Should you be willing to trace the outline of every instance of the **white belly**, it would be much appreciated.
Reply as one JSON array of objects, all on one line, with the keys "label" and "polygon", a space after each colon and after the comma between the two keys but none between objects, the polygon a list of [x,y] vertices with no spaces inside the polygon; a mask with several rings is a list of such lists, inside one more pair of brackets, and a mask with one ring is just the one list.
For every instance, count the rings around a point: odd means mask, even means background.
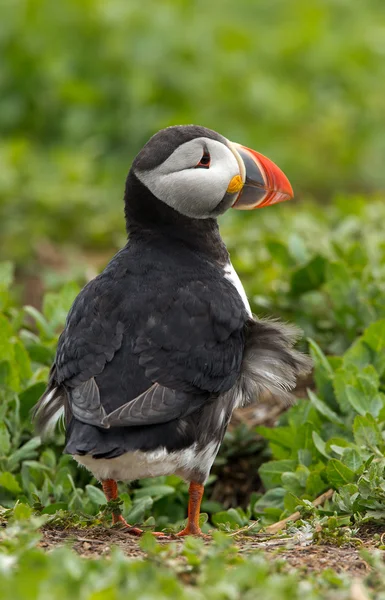
[{"label": "white belly", "polygon": [[80,464],[86,467],[98,480],[113,479],[121,481],[131,481],[140,479],[175,474],[189,481],[189,475],[197,470],[207,477],[219,448],[219,443],[212,442],[204,448],[198,451],[196,443],[188,448],[170,453],[164,448],[149,452],[134,451],[125,453],[118,457],[109,459],[96,459],[89,455],[82,456],[74,454],[74,459]]},{"label": "white belly", "polygon": [[227,279],[231,282],[238,292],[240,296],[249,315],[252,316],[250,305],[245,291],[240,279],[233,266],[230,262],[224,269],[226,279]]}]

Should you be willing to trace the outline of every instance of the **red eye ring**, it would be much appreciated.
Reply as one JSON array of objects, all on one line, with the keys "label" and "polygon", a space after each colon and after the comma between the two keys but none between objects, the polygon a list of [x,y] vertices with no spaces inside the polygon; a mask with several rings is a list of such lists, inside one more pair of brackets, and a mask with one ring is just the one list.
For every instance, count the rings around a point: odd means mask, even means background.
[{"label": "red eye ring", "polygon": [[204,168],[208,169],[210,167],[211,159],[210,155],[208,151],[204,151],[204,152],[200,161],[196,166],[195,168]]}]

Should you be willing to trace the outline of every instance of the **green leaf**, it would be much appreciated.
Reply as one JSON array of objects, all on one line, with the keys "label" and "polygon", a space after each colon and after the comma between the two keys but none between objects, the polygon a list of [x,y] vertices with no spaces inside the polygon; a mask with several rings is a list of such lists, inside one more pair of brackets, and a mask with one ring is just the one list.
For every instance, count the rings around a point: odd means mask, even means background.
[{"label": "green leaf", "polygon": [[306,467],[310,467],[313,461],[313,453],[308,449],[299,449],[298,452],[298,460],[299,464]]},{"label": "green leaf", "polygon": [[[291,422],[292,441],[291,446],[291,451],[296,458],[298,455],[298,450],[310,450],[312,453],[314,450],[313,433],[317,428],[316,423],[309,421],[305,421],[307,422],[295,424],[295,422]],[[308,403],[308,407],[315,412],[314,406],[313,408],[311,404],[312,403]],[[277,429],[278,434],[280,429]],[[298,404],[297,406],[292,408],[297,408]]]},{"label": "green leaf", "polygon": [[368,412],[378,415],[383,406],[383,397],[378,393],[379,381],[379,377],[375,368],[370,364],[363,368],[358,369],[353,365],[347,365],[337,370],[334,380],[334,385],[337,399],[341,407],[344,412],[351,412],[352,407],[360,414],[366,414]]},{"label": "green leaf", "polygon": [[9,432],[7,427],[4,423],[0,423],[0,457],[8,455],[11,448],[11,441]]},{"label": "green leaf", "polygon": [[256,432],[263,436],[266,439],[277,444],[286,448],[291,448],[293,439],[292,431],[290,427],[284,427],[274,428],[262,426],[258,426],[256,429]]},{"label": "green leaf", "polygon": [[8,290],[13,282],[14,276],[14,269],[13,264],[9,261],[0,262],[0,288],[4,290]]},{"label": "green leaf", "polygon": [[254,504],[253,511],[256,516],[263,513],[266,509],[270,509],[275,508],[282,510],[284,507],[284,498],[287,492],[283,487],[278,487],[269,490]]},{"label": "green leaf", "polygon": [[368,345],[373,350],[378,353],[385,350],[385,319],[383,319],[378,321],[371,324],[364,332],[363,339]]},{"label": "green leaf", "polygon": [[41,512],[41,514],[54,514],[61,510],[67,510],[68,508],[68,503],[66,502],[58,502],[56,503],[50,504],[45,507]]},{"label": "green leaf", "polygon": [[18,482],[13,474],[5,471],[5,472],[0,473],[0,487],[2,487],[13,494],[17,494],[21,492],[22,491]]},{"label": "green leaf", "polygon": [[142,488],[140,488],[135,491],[135,498],[141,498],[146,496],[150,496],[153,498],[161,498],[168,495],[175,493],[175,488],[171,486],[165,485],[149,485]]},{"label": "green leaf", "polygon": [[46,466],[51,469],[55,468],[57,464],[56,456],[54,450],[51,448],[47,448],[41,453],[40,458],[40,462]]},{"label": "green leaf", "polygon": [[106,498],[103,492],[98,488],[94,486],[89,484],[90,485],[86,485],[86,491],[88,496],[93,503],[99,506],[107,503]]},{"label": "green leaf", "polygon": [[330,459],[326,467],[325,473],[329,483],[332,487],[337,488],[342,485],[353,482],[355,477],[354,471],[353,471],[339,460],[335,459]]},{"label": "green leaf", "polygon": [[293,272],[291,278],[291,293],[294,295],[300,295],[310,291],[318,289],[325,281],[325,272],[327,261],[320,255],[315,255],[307,264]]},{"label": "green leaf", "polygon": [[331,457],[330,456],[326,449],[326,444],[316,431],[313,431],[313,441],[317,449],[324,457],[329,459]]},{"label": "green leaf", "polygon": [[354,502],[356,501],[358,494],[358,485],[350,483],[340,487],[337,493],[334,494],[333,500],[337,505],[341,512],[346,512],[351,513],[356,512],[354,509]]},{"label": "green leaf", "polygon": [[338,425],[343,425],[344,423],[342,419],[331,409],[321,400],[320,400],[313,391],[309,389],[307,390],[310,401],[317,411],[325,417],[331,422]]},{"label": "green leaf", "polygon": [[372,352],[365,342],[364,342],[362,337],[356,340],[345,353],[343,357],[343,367],[347,370],[353,366],[358,368],[359,370],[364,368],[369,365],[372,361]]},{"label": "green leaf", "polygon": [[155,536],[150,532],[145,532],[141,537],[139,541],[139,545],[142,551],[148,554],[155,554],[158,547],[159,547],[156,540]]},{"label": "green leaf", "polygon": [[9,302],[9,289],[13,280],[13,267],[12,263],[8,262],[1,262],[0,265],[0,312],[6,309]]},{"label": "green leaf", "polygon": [[299,496],[303,494],[305,487],[301,482],[298,477],[296,473],[288,472],[283,473],[281,478],[282,480],[282,486],[289,492],[297,496]]},{"label": "green leaf", "polygon": [[227,511],[221,511],[217,513],[212,516],[212,520],[215,526],[221,526],[219,525],[228,526],[232,530],[236,530],[245,525],[244,523],[235,509],[230,509]]},{"label": "green leaf", "polygon": [[127,520],[132,524],[134,524],[142,522],[146,511],[152,508],[153,503],[153,499],[148,495],[138,499],[134,501],[133,506],[126,516]]},{"label": "green leaf", "polygon": [[71,281],[62,287],[59,293],[54,293],[50,292],[45,295],[43,303],[43,312],[44,316],[47,320],[52,328],[55,329],[59,326],[64,325],[67,314],[72,304],[80,290],[78,285]]},{"label": "green leaf", "polygon": [[14,345],[12,341],[13,333],[11,325],[5,316],[0,313],[0,362],[4,361],[8,363],[8,366],[0,380],[0,384],[4,382],[6,386],[15,391],[18,391],[19,387],[19,381],[18,374],[15,363],[14,350]]},{"label": "green leaf", "polygon": [[32,373],[31,362],[28,353],[23,345],[19,340],[14,341],[14,353],[15,363],[18,370],[20,380],[26,381],[32,377]]},{"label": "green leaf", "polygon": [[346,414],[351,412],[351,405],[348,397],[346,393],[347,384],[354,385],[356,381],[356,374],[357,370],[356,367],[341,367],[336,370],[334,378],[333,385],[335,392],[335,396],[341,411]]},{"label": "green leaf", "polygon": [[54,351],[49,347],[43,345],[43,344],[34,343],[28,347],[29,353],[32,360],[38,363],[45,365],[50,366],[53,361],[54,357]]},{"label": "green leaf", "polygon": [[308,338],[309,348],[310,346],[310,351],[314,364],[316,368],[321,366],[326,373],[331,377],[333,376],[333,370],[328,360],[317,343],[310,338]]},{"label": "green leaf", "polygon": [[290,267],[293,263],[293,260],[289,253],[287,245],[277,240],[266,240],[266,247],[270,253],[272,257],[286,267]]},{"label": "green leaf", "polygon": [[54,329],[47,321],[44,317],[35,307],[27,305],[28,306],[24,306],[24,310],[27,315],[33,318],[40,333],[46,337],[50,338],[54,336]]},{"label": "green leaf", "polygon": [[353,273],[345,262],[340,261],[327,264],[326,282],[324,288],[329,295],[334,318],[338,325],[343,328],[347,336],[353,336],[357,329],[357,327],[373,318],[373,310],[368,302],[361,297],[361,281],[357,278],[355,278]]},{"label": "green leaf", "polygon": [[313,361],[314,369],[313,375],[317,390],[318,390],[318,395],[323,398],[326,403],[334,405],[335,401],[333,391],[333,381],[334,371],[332,366],[329,361],[316,342],[308,337],[310,353]]},{"label": "green leaf", "polygon": [[32,511],[31,507],[26,504],[22,503],[17,503],[13,511],[13,518],[18,521],[25,521],[29,520],[32,516]]},{"label": "green leaf", "polygon": [[316,469],[311,471],[307,479],[306,484],[306,494],[314,498],[320,495],[325,489],[325,481],[323,476],[326,468],[322,465],[318,465]]},{"label": "green leaf", "polygon": [[16,450],[11,454],[8,460],[8,465],[11,470],[15,468],[19,463],[25,460],[32,459],[36,457],[36,450],[41,446],[41,441],[40,437],[34,437],[29,439],[26,443]]},{"label": "green leaf", "polygon": [[363,463],[360,453],[356,449],[352,448],[348,448],[343,451],[342,458],[342,462],[350,469],[355,472],[359,470]]},{"label": "green leaf", "polygon": [[345,392],[348,399],[351,405],[360,415],[364,415],[369,412],[374,416],[377,417],[384,406],[384,399],[385,399],[383,394],[377,393],[372,396],[365,396],[363,392],[352,386],[348,385]]},{"label": "green leaf", "polygon": [[357,445],[367,447],[371,449],[378,448],[382,443],[382,437],[375,420],[371,415],[367,414],[366,416],[357,415],[354,421],[353,428],[354,438]]},{"label": "green leaf", "polygon": [[304,243],[303,238],[296,233],[291,233],[288,240],[288,248],[291,256],[295,259],[297,263],[303,263],[309,260],[309,252]]},{"label": "green leaf", "polygon": [[30,420],[31,416],[30,417],[31,410],[35,405],[45,390],[46,388],[46,383],[41,382],[32,385],[27,388],[19,395],[20,403],[20,413],[22,420]]},{"label": "green leaf", "polygon": [[259,469],[259,474],[266,489],[270,489],[279,486],[281,483],[281,478],[283,473],[287,471],[293,471],[296,467],[296,460],[285,459],[283,460],[270,461],[261,465]]},{"label": "green leaf", "polygon": [[326,450],[329,454],[330,452],[331,451],[336,452],[338,448],[340,450],[338,453],[342,455],[343,451],[344,448],[351,447],[351,442],[344,438],[336,437],[330,437],[326,442]]}]

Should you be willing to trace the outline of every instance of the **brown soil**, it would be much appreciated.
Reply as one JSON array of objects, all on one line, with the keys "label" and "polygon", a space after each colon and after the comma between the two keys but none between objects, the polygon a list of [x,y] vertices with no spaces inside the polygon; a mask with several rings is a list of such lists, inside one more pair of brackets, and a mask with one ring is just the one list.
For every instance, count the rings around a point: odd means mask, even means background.
[{"label": "brown soil", "polygon": [[261,543],[255,542],[243,545],[240,552],[250,552],[254,550],[261,549],[268,555],[275,559],[281,561],[293,568],[299,569],[305,573],[316,572],[320,572],[326,569],[332,569],[339,573],[347,573],[353,577],[364,577],[370,570],[370,566],[360,557],[360,550],[363,546],[370,550],[376,547],[371,544],[364,544],[357,546],[351,544],[347,544],[341,547],[333,545],[327,544],[294,545],[290,540],[280,539],[276,539]]},{"label": "brown soil", "polygon": [[71,547],[80,555],[90,558],[94,558],[105,555],[109,555],[112,546],[117,546],[128,556],[134,558],[141,558],[146,555],[139,547],[137,538],[117,529],[111,529],[99,527],[85,529],[81,528],[55,529],[47,528],[42,531],[43,537],[38,545],[46,550],[50,550],[58,546],[66,545]]},{"label": "brown soil", "polygon": [[[234,536],[234,543],[239,549],[240,553],[251,553],[261,550],[275,560],[285,561],[288,566],[308,572],[320,572],[327,568],[333,569],[339,573],[347,573],[354,577],[364,577],[370,570],[368,564],[360,557],[360,548],[372,550],[378,547],[379,542],[373,540],[374,533],[382,535],[384,528],[364,528],[354,539],[354,543],[350,543],[340,547],[328,544],[319,544],[301,545],[292,538],[279,538],[260,534],[250,537]],[[89,558],[96,558],[102,556],[109,556],[113,546],[117,546],[129,557],[135,559],[142,559],[145,555],[138,545],[138,539],[116,528],[111,529],[100,527],[85,529],[70,528],[66,529],[44,529],[42,539],[38,545],[48,551],[58,546],[65,545],[73,548],[79,555]],[[183,540],[176,540],[177,545],[183,544]]]}]

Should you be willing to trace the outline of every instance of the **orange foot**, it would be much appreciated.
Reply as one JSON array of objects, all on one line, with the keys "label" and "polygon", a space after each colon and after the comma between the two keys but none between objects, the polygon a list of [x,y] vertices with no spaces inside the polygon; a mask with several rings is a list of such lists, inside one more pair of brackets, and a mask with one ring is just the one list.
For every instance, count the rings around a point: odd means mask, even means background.
[{"label": "orange foot", "polygon": [[[123,530],[132,535],[138,537],[143,536],[144,532],[142,529],[129,525],[121,514],[113,514],[112,519],[114,525],[119,523],[123,526]],[[156,532],[151,532],[153,536],[159,539],[168,540],[174,539],[163,532],[158,532],[154,531]]]},{"label": "orange foot", "polygon": [[177,537],[184,537],[189,535],[198,536],[203,536],[203,534],[199,526],[198,527],[193,524],[188,523],[186,527],[181,531],[176,534]]},{"label": "orange foot", "polygon": [[[117,513],[112,513],[112,521],[113,525],[120,523],[129,534],[139,537],[144,533],[142,529],[129,525],[121,514]],[[102,480],[102,485],[107,501],[116,500],[118,497],[118,489],[116,481],[112,479]],[[173,537],[168,536],[161,532],[151,532],[154,536],[160,539],[173,539]]]},{"label": "orange foot", "polygon": [[203,533],[199,527],[197,528],[192,528],[187,525],[184,529],[176,534],[176,537],[183,537],[191,535],[192,536],[198,536],[205,540],[210,540],[212,537],[208,534]]},{"label": "orange foot", "polygon": [[[199,519],[200,507],[204,489],[202,484],[192,481],[189,487],[188,521],[186,526],[182,531],[175,535],[168,535],[161,532],[150,532],[159,539],[168,540],[176,539],[174,537],[184,537],[188,535],[199,536],[206,538],[209,537],[203,534],[199,525]],[[102,480],[102,487],[108,501],[114,500],[118,498],[118,490],[116,481],[112,479]],[[114,524],[121,523],[129,534],[136,536],[140,536],[144,533],[142,529],[129,525],[122,516],[121,514],[113,513],[112,518]]]}]

